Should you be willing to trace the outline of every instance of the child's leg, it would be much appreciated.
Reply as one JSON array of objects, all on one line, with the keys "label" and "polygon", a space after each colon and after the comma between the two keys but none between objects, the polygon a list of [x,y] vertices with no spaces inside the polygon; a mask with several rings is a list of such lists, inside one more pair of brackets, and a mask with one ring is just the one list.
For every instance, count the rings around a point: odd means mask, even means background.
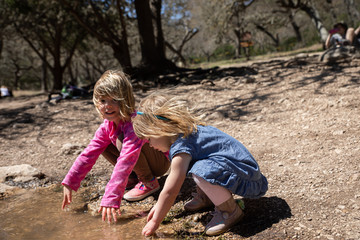
[{"label": "child's leg", "polygon": [[144,182],[148,182],[152,180],[155,177],[161,176],[165,174],[168,170],[170,166],[170,162],[162,152],[158,151],[151,147],[150,147],[148,143],[145,143],[142,148],[138,161],[134,168],[134,171],[137,175],[140,181]]},{"label": "child's leg", "polygon": [[[116,147],[112,144],[109,145],[102,154],[104,158],[108,160],[113,166],[115,166],[117,162],[117,157],[118,159],[121,149],[121,145],[122,147],[121,141],[117,142],[117,147]],[[128,178],[128,182],[126,188],[126,189],[130,189],[134,187],[138,182],[138,180],[136,175],[133,171]]]},{"label": "child's leg", "polygon": [[194,180],[198,185],[207,195],[210,199],[215,205],[215,209],[214,216],[210,222],[205,227],[207,235],[213,236],[221,234],[227,231],[231,227],[241,220],[244,214],[239,206],[233,198],[230,192],[226,189],[218,185],[214,185],[208,182],[202,178],[193,174]]},{"label": "child's leg", "polygon": [[118,156],[119,158],[119,150],[112,144],[110,144],[105,150],[102,154],[104,158],[108,160],[114,167],[117,161]]},{"label": "child's leg", "polygon": [[355,33],[353,32],[355,32],[354,28],[348,28],[346,32],[346,40],[348,40],[350,44],[351,45],[354,39]]},{"label": "child's leg", "polygon": [[[154,149],[150,147],[148,143],[143,145],[137,162],[133,170],[138,177],[140,181],[145,182],[150,182],[155,177],[161,176],[165,174],[168,170],[170,166],[170,162],[163,153]],[[122,146],[121,139],[117,139],[116,143],[116,147],[111,143],[102,154],[111,164],[115,166],[121,150]]]},{"label": "child's leg", "polygon": [[123,198],[128,201],[137,201],[141,200],[155,192],[159,190],[160,186],[156,177],[161,176],[166,173],[170,166],[170,162],[163,153],[152,148],[147,143],[143,145],[140,155],[136,164],[133,170],[137,175],[140,182],[131,190],[124,195]]},{"label": "child's leg", "polygon": [[195,182],[200,188],[209,198],[214,204],[216,206],[217,206],[226,201],[230,198],[232,197],[230,191],[225,188],[218,185],[215,185],[208,182],[202,178],[198,176],[193,174],[193,178]]},{"label": "child's leg", "polygon": [[[184,208],[187,211],[198,211],[205,208],[213,207],[214,205],[212,201],[209,198],[199,186],[200,185],[206,185],[207,183],[206,181],[196,175],[192,174],[192,176],[196,184],[196,192],[191,194],[193,195],[193,198],[191,200],[185,203]],[[206,188],[208,187],[204,186],[202,187]]]},{"label": "child's leg", "polygon": [[205,208],[214,207],[214,205],[212,202],[204,192],[200,189],[198,185],[196,187],[196,193],[192,193],[193,197],[194,198],[184,204],[184,209],[187,211],[198,211]]}]

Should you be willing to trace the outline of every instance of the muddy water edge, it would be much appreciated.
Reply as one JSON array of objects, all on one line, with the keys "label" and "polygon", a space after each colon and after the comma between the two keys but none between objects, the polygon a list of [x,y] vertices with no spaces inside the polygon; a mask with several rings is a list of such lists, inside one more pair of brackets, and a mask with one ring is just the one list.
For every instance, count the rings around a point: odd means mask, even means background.
[{"label": "muddy water edge", "polygon": [[[118,219],[117,223],[110,224],[102,222],[99,214],[92,213],[89,209],[82,193],[80,191],[73,195],[73,201],[69,208],[64,211],[61,210],[62,194],[62,188],[60,184],[54,184],[49,187],[33,189],[21,189],[14,194],[0,201],[1,216],[0,227],[0,239],[12,240],[13,239],[57,239],[66,240],[81,239],[94,240],[105,239],[109,240],[136,239],[145,239],[141,234],[141,230],[146,221],[146,216],[149,209],[127,206],[122,207],[122,214]],[[172,239],[167,237],[157,236],[163,239]]]}]

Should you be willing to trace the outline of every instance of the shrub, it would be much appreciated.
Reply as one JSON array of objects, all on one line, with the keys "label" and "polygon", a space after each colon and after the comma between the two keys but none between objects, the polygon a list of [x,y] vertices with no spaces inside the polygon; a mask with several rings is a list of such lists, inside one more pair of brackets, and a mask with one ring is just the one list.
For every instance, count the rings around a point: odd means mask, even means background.
[{"label": "shrub", "polygon": [[224,44],[222,45],[221,45],[215,49],[212,55],[212,60],[218,61],[219,60],[226,60],[231,59],[235,57],[235,49],[232,45],[228,44]]}]

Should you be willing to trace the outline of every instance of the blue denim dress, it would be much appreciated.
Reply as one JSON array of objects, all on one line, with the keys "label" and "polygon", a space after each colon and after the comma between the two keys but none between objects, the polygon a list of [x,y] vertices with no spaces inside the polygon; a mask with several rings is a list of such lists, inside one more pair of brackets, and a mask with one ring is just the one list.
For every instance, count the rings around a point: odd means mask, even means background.
[{"label": "blue denim dress", "polygon": [[217,184],[226,188],[235,194],[247,198],[258,198],[264,195],[268,189],[268,183],[266,177],[262,174],[256,161],[244,145],[234,138],[214,127],[210,126],[198,126],[198,131],[193,133],[184,139],[181,135],[171,146],[169,154],[170,159],[180,153],[186,153],[191,155],[192,159],[188,170],[188,174],[192,173],[200,177],[213,184]]}]

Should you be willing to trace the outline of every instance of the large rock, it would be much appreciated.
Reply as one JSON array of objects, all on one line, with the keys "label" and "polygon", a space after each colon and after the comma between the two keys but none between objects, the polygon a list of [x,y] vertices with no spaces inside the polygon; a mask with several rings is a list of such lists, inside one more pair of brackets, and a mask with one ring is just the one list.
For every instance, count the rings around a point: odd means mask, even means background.
[{"label": "large rock", "polygon": [[20,164],[22,165],[18,165],[10,166],[0,167],[0,183],[4,183],[6,181],[10,180],[16,182],[25,182],[33,180],[37,178],[40,178],[44,176],[40,171],[30,165],[26,164]]}]

